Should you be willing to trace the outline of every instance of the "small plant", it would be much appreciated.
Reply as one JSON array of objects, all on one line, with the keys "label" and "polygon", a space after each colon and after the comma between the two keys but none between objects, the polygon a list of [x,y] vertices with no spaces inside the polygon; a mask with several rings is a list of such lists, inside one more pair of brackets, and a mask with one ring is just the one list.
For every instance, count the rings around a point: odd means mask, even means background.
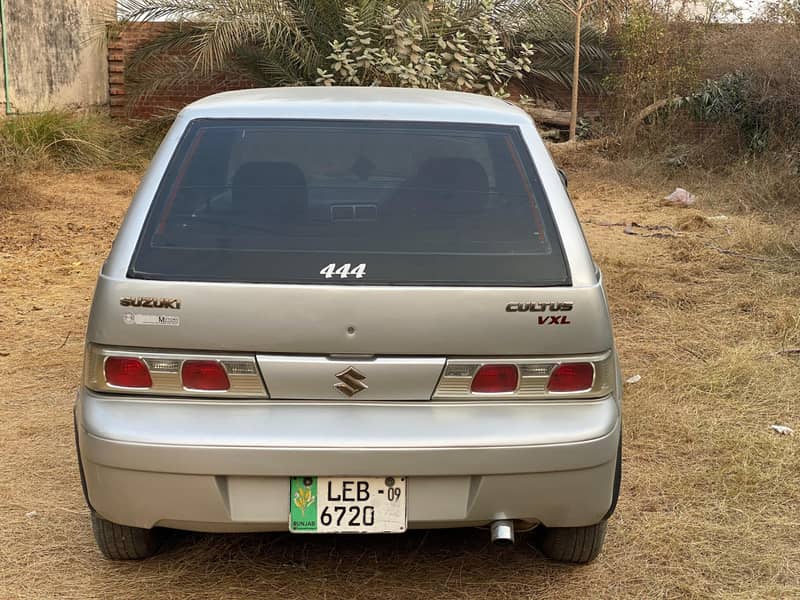
[{"label": "small plant", "polygon": [[582,140],[590,139],[593,134],[592,122],[585,118],[579,118],[576,122],[576,133],[577,139]]}]

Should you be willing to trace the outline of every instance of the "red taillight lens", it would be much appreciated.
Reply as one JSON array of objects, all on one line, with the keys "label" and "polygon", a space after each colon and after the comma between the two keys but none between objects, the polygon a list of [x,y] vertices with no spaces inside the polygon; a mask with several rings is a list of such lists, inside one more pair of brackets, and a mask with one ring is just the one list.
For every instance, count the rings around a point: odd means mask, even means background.
[{"label": "red taillight lens", "polygon": [[485,365],[478,370],[472,381],[471,388],[472,393],[497,393],[512,392],[516,390],[519,378],[518,368],[514,365]]},{"label": "red taillight lens", "polygon": [[552,372],[550,376],[547,388],[549,392],[576,392],[589,390],[593,387],[594,373],[594,366],[590,363],[565,363],[557,366]]},{"label": "red taillight lens", "polygon": [[104,364],[104,372],[106,381],[109,385],[130,388],[148,388],[152,386],[152,380],[147,366],[141,359],[128,357],[107,357]]},{"label": "red taillight lens", "polygon": [[190,389],[210,391],[227,391],[230,387],[230,383],[227,375],[224,369],[220,363],[216,361],[187,360],[183,363],[181,374],[183,386]]}]

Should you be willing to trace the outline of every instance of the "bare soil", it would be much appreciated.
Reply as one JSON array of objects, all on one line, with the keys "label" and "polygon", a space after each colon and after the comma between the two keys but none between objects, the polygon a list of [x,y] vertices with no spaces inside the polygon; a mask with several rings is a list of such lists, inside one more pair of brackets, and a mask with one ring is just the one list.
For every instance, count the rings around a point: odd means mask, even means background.
[{"label": "bare soil", "polygon": [[548,563],[521,539],[512,550],[490,547],[487,532],[477,530],[415,531],[402,536],[344,537],[176,534],[157,558],[127,565],[105,561],[95,548],[80,487],[73,444],[72,406],[80,375],[84,332],[94,281],[137,183],[139,175],[123,171],[0,173],[0,599],[81,598],[404,598],[800,598],[800,435],[782,436],[769,430],[771,423],[799,428],[800,356],[782,351],[800,347],[800,278],[796,229],[753,215],[719,217],[720,206],[703,199],[713,197],[713,180],[698,189],[699,208],[682,209],[661,206],[658,200],[672,190],[631,180],[621,168],[596,157],[587,163],[565,155],[573,196],[595,256],[605,274],[625,376],[641,375],[640,382],[626,385],[624,404],[624,474],[620,504],[610,526],[605,551],[593,565],[577,567]]}]

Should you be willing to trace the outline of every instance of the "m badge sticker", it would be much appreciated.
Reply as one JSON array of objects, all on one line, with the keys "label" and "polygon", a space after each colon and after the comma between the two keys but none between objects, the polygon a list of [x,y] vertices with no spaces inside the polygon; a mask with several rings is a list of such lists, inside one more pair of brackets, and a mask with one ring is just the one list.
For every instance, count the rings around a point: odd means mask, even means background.
[{"label": "m badge sticker", "polygon": [[128,325],[139,325],[162,326],[166,326],[175,327],[180,326],[180,317],[175,315],[160,315],[133,313],[125,313],[123,316],[123,322]]}]

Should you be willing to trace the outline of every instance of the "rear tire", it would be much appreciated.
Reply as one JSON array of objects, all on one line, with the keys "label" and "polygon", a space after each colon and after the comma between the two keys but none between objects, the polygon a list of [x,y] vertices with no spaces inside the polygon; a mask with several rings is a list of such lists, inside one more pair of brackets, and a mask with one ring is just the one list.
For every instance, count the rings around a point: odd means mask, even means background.
[{"label": "rear tire", "polygon": [[577,527],[549,528],[540,526],[536,531],[536,545],[545,557],[556,561],[583,564],[593,561],[600,553],[602,549],[607,529],[607,520],[597,524],[584,527]]},{"label": "rear tire", "polygon": [[158,550],[161,540],[158,530],[126,526],[117,524],[100,517],[93,509],[91,515],[92,528],[97,545],[104,556],[112,560],[137,560],[147,558],[154,555]]}]

